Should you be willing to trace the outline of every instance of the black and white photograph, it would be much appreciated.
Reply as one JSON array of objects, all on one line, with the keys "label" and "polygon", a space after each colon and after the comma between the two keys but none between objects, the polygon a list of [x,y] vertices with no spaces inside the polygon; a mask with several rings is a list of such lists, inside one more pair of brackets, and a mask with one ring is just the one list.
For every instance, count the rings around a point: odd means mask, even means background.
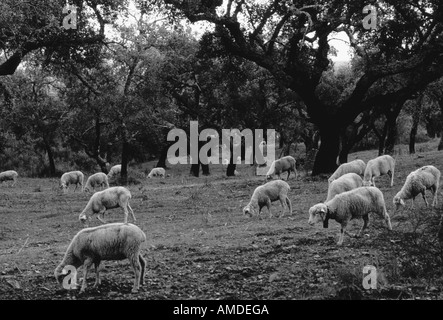
[{"label": "black and white photograph", "polygon": [[149,310],[165,318],[247,315],[264,316],[293,311],[294,300],[443,300],[443,1],[434,0],[0,0],[0,300],[86,300],[137,300],[165,303]]}]

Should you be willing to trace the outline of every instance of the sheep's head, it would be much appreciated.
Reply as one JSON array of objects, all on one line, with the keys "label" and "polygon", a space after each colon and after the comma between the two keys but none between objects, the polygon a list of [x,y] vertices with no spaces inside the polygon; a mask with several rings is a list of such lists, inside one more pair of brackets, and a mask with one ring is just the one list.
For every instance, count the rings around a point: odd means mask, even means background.
[{"label": "sheep's head", "polygon": [[253,206],[252,206],[249,204],[243,208],[243,211],[244,215],[249,215],[247,216],[252,217],[252,214],[253,216],[255,210],[254,210]]},{"label": "sheep's head", "polygon": [[66,273],[64,274],[62,269],[63,268],[59,266],[55,269],[54,274],[54,276],[57,282],[60,284],[62,283],[63,277]]},{"label": "sheep's head", "polygon": [[373,184],[371,180],[363,180],[363,186],[373,186]]},{"label": "sheep's head", "polygon": [[320,203],[313,206],[309,209],[309,218],[308,223],[311,225],[317,224],[316,223],[325,221],[327,212],[328,211],[327,207],[324,203]]},{"label": "sheep's head", "polygon": [[87,216],[86,214],[82,212],[79,216],[79,221],[86,225],[87,220]]},{"label": "sheep's head", "polygon": [[54,274],[56,281],[61,285],[66,277],[70,272],[71,276],[71,285],[73,285],[74,286],[70,288],[75,288],[77,285],[76,280],[77,269],[81,264],[79,260],[75,258],[75,262],[74,265],[67,265],[63,266],[64,263],[61,264],[55,269]]},{"label": "sheep's head", "polygon": [[396,210],[398,210],[401,206],[405,206],[405,203],[403,199],[398,195],[396,195],[393,199],[393,203],[395,206]]}]

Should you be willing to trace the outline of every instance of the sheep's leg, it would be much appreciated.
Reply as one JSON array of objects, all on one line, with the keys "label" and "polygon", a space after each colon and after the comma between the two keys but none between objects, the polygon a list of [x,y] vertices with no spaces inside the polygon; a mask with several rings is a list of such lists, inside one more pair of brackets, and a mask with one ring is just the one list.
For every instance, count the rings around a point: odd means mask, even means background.
[{"label": "sheep's leg", "polygon": [[134,222],[136,222],[136,219],[132,208],[130,206],[128,201],[127,207],[129,210],[132,216]]},{"label": "sheep's leg", "polygon": [[143,255],[139,254],[139,261],[141,265],[141,270],[140,281],[140,285],[143,285],[144,283],[144,279],[146,266],[146,262],[142,256]]},{"label": "sheep's leg", "polygon": [[266,205],[268,209],[269,213],[269,217],[272,218],[273,216],[271,210],[271,201],[268,199],[266,203]]},{"label": "sheep's leg", "polygon": [[414,203],[415,197],[412,197],[410,210],[414,209]]},{"label": "sheep's leg", "polygon": [[375,176],[373,176],[372,179],[372,186],[376,187],[375,182]]},{"label": "sheep's leg", "polygon": [[431,190],[433,194],[433,200],[432,205],[433,207],[437,205],[437,195],[438,185],[435,185],[431,187]]},{"label": "sheep's leg", "polygon": [[291,173],[291,170],[288,170],[287,180],[289,180],[289,177]]},{"label": "sheep's leg", "polygon": [[139,289],[140,280],[141,272],[141,264],[139,260],[139,255],[135,255],[135,256],[131,258],[131,264],[134,270],[135,276],[134,284],[133,288],[131,292],[133,293],[137,293]]},{"label": "sheep's leg", "polygon": [[128,210],[126,205],[122,205],[124,216],[124,223],[127,223],[128,221]]},{"label": "sheep's leg", "polygon": [[393,185],[393,178],[394,176],[392,171],[390,169],[387,173],[391,181],[391,188]]},{"label": "sheep's leg", "polygon": [[84,273],[83,280],[81,288],[80,293],[84,292],[87,286],[87,285],[86,281],[89,267],[92,265],[92,260],[89,258],[87,258],[84,262]]},{"label": "sheep's leg", "polygon": [[362,232],[367,228],[369,223],[369,219],[368,215],[366,215],[362,217],[364,222],[363,226],[362,227],[357,234],[356,237],[360,237]]},{"label": "sheep's leg", "polygon": [[[104,224],[108,223],[104,220],[104,216],[106,209],[99,211],[97,215],[97,219]],[[101,215],[102,217],[99,216]]]},{"label": "sheep's leg", "polygon": [[342,225],[339,241],[338,241],[337,245],[341,246],[343,242],[344,236],[346,225]]},{"label": "sheep's leg", "polygon": [[424,200],[426,204],[426,207],[430,206],[429,205],[425,195],[425,191],[422,191],[421,193]]},{"label": "sheep's leg", "polygon": [[95,265],[96,279],[94,286],[94,288],[98,287],[101,283],[99,272],[99,268],[100,262],[97,262],[93,265]]},{"label": "sheep's leg", "polygon": [[290,200],[287,196],[286,198],[286,201],[289,208],[290,213],[292,216],[292,205]]},{"label": "sheep's leg", "polygon": [[283,217],[284,216],[284,212],[286,208],[286,205],[285,196],[282,196],[282,194],[279,198],[281,205],[282,209],[281,211],[281,215],[279,216]]},{"label": "sheep's leg", "polygon": [[389,230],[392,231],[392,227],[389,215],[387,212],[386,208],[384,208],[383,211],[383,215],[386,222]]}]

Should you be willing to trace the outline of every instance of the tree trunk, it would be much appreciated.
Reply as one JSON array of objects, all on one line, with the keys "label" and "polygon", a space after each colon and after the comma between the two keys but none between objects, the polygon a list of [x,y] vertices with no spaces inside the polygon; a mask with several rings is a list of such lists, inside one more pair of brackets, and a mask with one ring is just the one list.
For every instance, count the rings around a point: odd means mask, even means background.
[{"label": "tree trunk", "polygon": [[228,177],[231,176],[235,176],[236,165],[234,161],[233,148],[233,140],[231,137],[230,150],[230,159],[229,163],[227,167],[227,171],[226,174]]},{"label": "tree trunk", "polygon": [[[200,165],[202,168],[202,174],[206,176],[209,175],[210,175],[209,164],[202,164],[200,160],[200,157],[198,156],[198,162],[197,164],[193,164],[191,165],[190,174],[196,176],[194,177],[199,177]],[[203,141],[199,141],[198,146],[198,154],[200,153],[200,150],[202,146],[206,144],[207,143]]]},{"label": "tree trunk", "polygon": [[387,130],[386,139],[385,143],[384,154],[391,154],[391,156],[394,152],[394,148],[396,143],[397,137],[397,127],[396,122],[398,114],[390,116],[387,117]]},{"label": "tree trunk", "polygon": [[202,174],[206,176],[210,175],[209,165],[207,164],[201,164],[202,170]]},{"label": "tree trunk", "polygon": [[108,169],[106,165],[106,161],[105,161],[99,156],[94,158],[99,166],[101,171],[102,172],[106,174],[108,173]]},{"label": "tree trunk", "polygon": [[386,138],[387,132],[388,130],[388,126],[387,121],[384,126],[382,134],[378,136],[379,138],[379,145],[378,156],[380,156],[384,154],[384,149]]},{"label": "tree trunk", "polygon": [[[438,147],[438,151],[439,151],[443,150],[443,130],[442,128],[440,135],[440,141]],[[443,99],[439,101],[439,103],[441,111],[441,119],[443,123]]]},{"label": "tree trunk", "polygon": [[124,141],[122,147],[121,166],[121,185],[127,185],[128,181],[128,152],[129,146],[128,142]]},{"label": "tree trunk", "polygon": [[121,127],[122,133],[122,144],[121,165],[121,179],[120,184],[123,185],[127,185],[128,179],[128,173],[127,169],[128,161],[128,157],[129,145],[127,135],[128,135],[126,126],[124,122],[123,122]]},{"label": "tree trunk", "polygon": [[282,132],[280,135],[279,144],[279,148],[282,149],[284,148],[285,144],[286,141],[285,136]]},{"label": "tree trunk", "polygon": [[196,177],[199,177],[200,165],[200,163],[196,164],[191,164],[190,174]]},{"label": "tree trunk", "polygon": [[423,95],[421,95],[419,99],[417,99],[412,117],[412,122],[413,120],[412,127],[410,132],[409,147],[409,153],[411,154],[415,154],[415,144],[418,127],[422,113],[422,111]]},{"label": "tree trunk", "polygon": [[355,136],[355,130],[348,130],[345,127],[343,131],[340,135],[340,149],[338,158],[339,160],[339,164],[347,163],[348,162],[348,158],[349,152],[352,147],[355,144],[353,143]]},{"label": "tree trunk", "polygon": [[159,157],[159,159],[157,163],[156,167],[161,167],[166,169],[167,168],[166,165],[167,154],[170,146],[170,144],[167,144],[161,151]]},{"label": "tree trunk", "polygon": [[45,140],[45,148],[48,156],[49,164],[49,173],[51,177],[54,177],[56,174],[56,169],[55,164],[54,157],[52,149],[49,144]]},{"label": "tree trunk", "polygon": [[339,162],[340,164],[347,163],[348,161],[348,157],[350,150],[350,144],[345,144],[340,151],[339,156]]},{"label": "tree trunk", "polygon": [[[320,127],[320,132],[321,142],[320,147],[316,156],[312,173],[313,176],[318,175],[323,173],[327,174],[331,173],[335,171],[337,167],[336,161],[339,153],[340,139],[340,129],[334,126],[326,126],[324,127]],[[331,123],[335,123],[332,120]]]},{"label": "tree trunk", "polygon": [[418,120],[416,123],[415,118],[413,124],[413,125],[410,132],[409,147],[409,153],[411,154],[415,154],[415,143],[418,126]]}]

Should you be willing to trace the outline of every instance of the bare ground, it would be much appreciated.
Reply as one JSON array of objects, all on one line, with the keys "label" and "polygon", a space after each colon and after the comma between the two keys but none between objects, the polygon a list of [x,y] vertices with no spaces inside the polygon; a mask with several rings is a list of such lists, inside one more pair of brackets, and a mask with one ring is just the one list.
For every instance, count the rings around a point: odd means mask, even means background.
[{"label": "bare ground", "polygon": [[[425,164],[432,164],[443,170],[443,152],[422,152],[419,156],[398,156],[394,187],[390,187],[388,177],[381,177],[377,186],[383,191],[394,229],[390,233],[382,220],[375,216],[370,217],[370,225],[361,239],[346,237],[342,247],[337,246],[339,226],[335,221],[331,221],[327,230],[320,225],[312,227],[307,224],[309,207],[326,199],[327,179],[306,177],[289,180],[293,214],[270,218],[265,208],[261,216],[249,218],[242,215],[242,207],[248,203],[254,188],[263,182],[261,177],[253,177],[248,166],[240,166],[243,176],[228,179],[221,176],[222,168],[213,168],[213,176],[193,179],[187,176],[188,166],[175,167],[170,170],[172,177],[164,180],[145,180],[129,186],[132,196],[131,204],[137,218],[137,224],[147,234],[148,242],[143,252],[148,262],[145,284],[139,293],[131,294],[133,274],[128,261],[103,261],[102,266],[102,286],[93,290],[93,273],[90,274],[89,287],[82,295],[76,290],[65,290],[54,280],[53,271],[60,261],[71,239],[82,228],[78,216],[88,201],[89,195],[77,191],[64,194],[58,190],[58,179],[34,179],[21,177],[14,188],[4,183],[0,185],[0,299],[262,299],[441,299],[443,295],[441,288],[442,280],[441,251],[435,239],[438,221],[442,211],[443,198],[440,193],[438,208],[426,208],[422,199],[417,198],[415,210],[404,209],[393,214],[392,198],[401,187],[408,173]],[[378,287],[374,290],[364,290],[362,286],[363,267],[367,265],[375,265],[378,272]],[[108,210],[106,218],[109,222],[122,221],[121,209]],[[358,156],[366,161],[375,156],[374,151],[351,155],[350,160]],[[353,221],[350,232],[357,232],[363,221]],[[276,202],[272,207],[274,215],[280,214],[280,204]],[[99,225],[95,219],[91,225]]]}]

